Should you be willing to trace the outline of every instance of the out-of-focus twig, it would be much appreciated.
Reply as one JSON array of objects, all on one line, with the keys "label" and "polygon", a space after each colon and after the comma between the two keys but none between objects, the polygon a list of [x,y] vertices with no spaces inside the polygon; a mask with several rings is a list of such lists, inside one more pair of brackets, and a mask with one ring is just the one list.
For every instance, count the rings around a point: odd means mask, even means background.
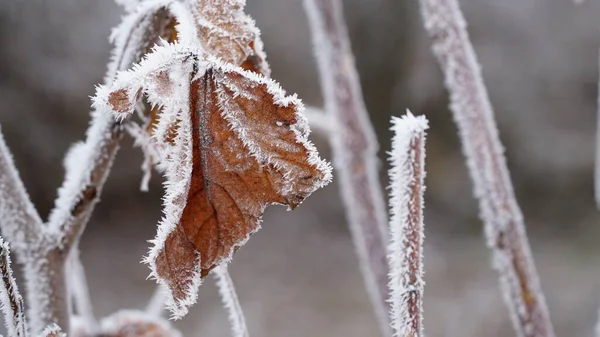
[{"label": "out-of-focus twig", "polygon": [[390,336],[387,298],[388,294],[387,281],[388,269],[386,256],[387,238],[387,215],[377,168],[377,141],[366,110],[351,48],[340,0],[305,0],[304,2],[312,33],[326,111],[336,122],[336,131],[331,136],[333,160],[346,209],[350,229],[360,262],[362,273],[384,336]]},{"label": "out-of-focus twig", "polygon": [[420,0],[422,14],[425,27],[432,39],[434,52],[444,73],[446,86],[450,93],[450,106],[459,129],[459,133],[479,204],[481,216],[484,222],[488,245],[492,249],[494,265],[500,275],[500,282],[506,305],[508,306],[514,326],[519,336],[536,337],[550,337],[555,335],[527,239],[523,217],[515,197],[488,94],[483,82],[476,56],[468,35],[465,22],[457,0]]},{"label": "out-of-focus twig", "polygon": [[232,280],[227,267],[223,265],[215,268],[214,273],[221,298],[224,308],[227,310],[233,337],[249,337],[248,326],[247,328],[245,317],[242,309]]}]

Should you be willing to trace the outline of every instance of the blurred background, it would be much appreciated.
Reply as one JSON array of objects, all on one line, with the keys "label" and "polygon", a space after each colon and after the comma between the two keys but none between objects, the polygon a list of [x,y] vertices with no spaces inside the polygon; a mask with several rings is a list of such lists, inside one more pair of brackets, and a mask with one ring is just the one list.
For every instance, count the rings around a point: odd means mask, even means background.
[{"label": "blurred background", "polygon": [[[517,196],[524,213],[533,250],[558,336],[592,336],[600,302],[600,217],[593,203],[593,170],[596,116],[600,4],[592,0],[578,6],[567,0],[461,0],[462,5],[496,113]],[[389,116],[402,114],[408,108],[431,119],[427,148],[425,326],[428,336],[514,336],[482,236],[482,227],[451,116],[441,74],[430,52],[415,0],[345,0],[344,7],[366,102],[381,144],[382,184],[387,185],[385,151],[390,148]],[[1,0],[0,13],[0,124],[33,200],[44,217],[49,211],[63,177],[62,159],[70,144],[84,138],[93,86],[102,80],[111,48],[107,37],[124,12],[118,6],[107,0]],[[358,269],[336,182],[314,194],[293,213],[277,207],[268,209],[262,230],[239,251],[230,267],[253,336],[345,336],[377,336],[378,330]],[[141,154],[126,138],[93,219],[83,237],[81,248],[97,315],[103,317],[121,308],[144,308],[155,284],[145,279],[150,270],[139,262],[146,252],[160,215],[161,177],[153,177],[150,193],[139,193]],[[248,0],[248,10],[261,29],[273,75],[289,93],[296,92],[309,105],[321,106],[322,102],[302,0]],[[202,286],[198,303],[184,320],[174,323],[186,336],[229,336],[228,323],[211,279]],[[331,158],[324,135],[312,135],[323,156]]]}]

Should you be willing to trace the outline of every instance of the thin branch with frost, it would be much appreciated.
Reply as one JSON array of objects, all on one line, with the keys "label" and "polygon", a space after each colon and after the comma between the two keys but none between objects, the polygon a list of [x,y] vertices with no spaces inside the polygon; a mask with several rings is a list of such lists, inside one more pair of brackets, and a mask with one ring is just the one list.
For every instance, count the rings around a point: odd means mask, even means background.
[{"label": "thin branch with frost", "polygon": [[39,334],[49,323],[57,323],[67,326],[69,315],[64,282],[64,263],[61,263],[59,251],[54,249],[47,230],[37,212],[32,204],[14,165],[10,152],[0,131],[0,229],[5,237],[12,243],[16,253],[18,262],[24,265],[24,272],[31,324],[34,334]]},{"label": "thin branch with frost", "polygon": [[148,314],[155,317],[162,317],[165,308],[165,303],[167,299],[167,290],[163,289],[161,285],[158,285],[155,290],[144,310]]},{"label": "thin branch with frost", "polygon": [[374,131],[368,117],[363,98],[343,14],[341,0],[305,0],[304,3],[313,36],[315,54],[319,70],[326,111],[336,122],[336,131],[331,137],[334,166],[338,173],[339,183],[347,214],[347,219],[356,249],[366,286],[379,321],[382,334],[386,336],[390,335],[387,299],[388,295],[387,280],[388,269],[386,256],[387,238],[387,217],[382,189],[380,185],[377,166],[377,155],[378,147]]},{"label": "thin branch with frost", "polygon": [[505,302],[509,309],[513,324],[519,336],[536,337],[547,337],[554,336],[554,331],[529,246],[522,213],[516,201],[488,94],[483,82],[476,56],[468,36],[464,19],[457,0],[420,0],[422,14],[425,27],[432,39],[434,52],[444,73],[446,86],[450,93],[450,106],[457,124],[468,166],[474,185],[474,192],[479,201],[480,213],[484,222],[488,245],[492,249],[494,265],[499,274]]},{"label": "thin branch with frost", "polygon": [[423,212],[423,201],[425,169],[425,131],[428,127],[428,121],[422,116],[415,117],[408,110],[406,115],[399,118],[392,118],[392,129],[394,133],[390,155],[391,168],[389,172],[391,193],[390,194],[390,242],[389,249],[390,283],[391,323],[395,337],[423,337],[423,316],[422,303],[424,286],[423,277],[423,243],[424,235]]},{"label": "thin branch with frost", "polygon": [[248,337],[249,334],[244,314],[242,309],[232,280],[227,268],[224,264],[214,269],[214,273],[221,298],[224,307],[227,311],[233,337]]},{"label": "thin branch with frost", "polygon": [[0,229],[5,238],[12,244],[14,250],[21,256],[28,250],[28,243],[38,240],[41,234],[43,222],[35,208],[31,202],[16,168],[9,150],[0,129]]},{"label": "thin branch with frost", "polygon": [[1,308],[4,314],[5,322],[9,337],[27,337],[27,324],[25,316],[25,312],[22,295],[20,295],[16,281],[13,276],[11,265],[9,245],[0,236],[0,275],[1,279],[0,286],[0,296]]},{"label": "thin branch with frost", "polygon": [[93,311],[93,307],[90,296],[84,267],[79,256],[79,249],[74,248],[71,252],[71,256],[68,261],[70,267],[69,270],[69,286],[72,292],[73,302],[77,313],[82,319],[88,329],[95,330],[98,325]]},{"label": "thin branch with frost", "polygon": [[336,121],[328,114],[320,108],[310,106],[306,106],[305,109],[304,114],[306,117],[312,130],[326,134],[331,134],[335,132],[336,126]]},{"label": "thin branch with frost", "polygon": [[[55,207],[50,216],[48,226],[42,226],[42,222],[30,204],[16,173],[4,142],[0,138],[0,180],[5,187],[10,189],[11,196],[0,195],[0,225],[7,238],[13,243],[20,262],[24,263],[24,271],[32,332],[37,335],[49,325],[55,323],[66,328],[70,327],[69,292],[66,286],[66,261],[70,251],[76,244],[99,198],[100,192],[118,148],[123,132],[121,125],[108,114],[102,111],[94,111],[85,143],[79,143],[71,149],[65,161],[66,173],[64,182],[59,192]],[[149,1],[139,6],[138,11],[128,15],[114,37],[116,47],[106,80],[110,81],[117,70],[127,68],[149,50],[157,41],[169,18],[167,11],[160,9],[168,2],[164,1]],[[0,193],[9,193],[0,189]],[[12,215],[19,215],[14,220]]]}]

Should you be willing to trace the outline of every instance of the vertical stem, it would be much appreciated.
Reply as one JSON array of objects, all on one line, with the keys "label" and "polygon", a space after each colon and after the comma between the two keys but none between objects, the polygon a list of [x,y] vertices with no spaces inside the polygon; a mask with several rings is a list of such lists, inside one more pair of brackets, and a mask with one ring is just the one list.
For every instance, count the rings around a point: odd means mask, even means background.
[{"label": "vertical stem", "polygon": [[69,286],[72,290],[73,301],[78,315],[82,317],[87,327],[92,331],[96,329],[98,324],[95,317],[88,287],[88,285],[84,267],[80,258],[80,253],[78,247],[71,250],[71,255],[68,261],[69,265],[68,280]]},{"label": "vertical stem", "polygon": [[423,276],[423,244],[424,234],[423,211],[424,204],[423,197],[425,187],[424,183],[425,171],[425,131],[428,127],[427,120],[423,117],[415,117],[409,112],[404,117],[392,119],[395,135],[392,141],[392,149],[390,159],[392,166],[389,172],[391,189],[390,198],[390,206],[391,214],[390,225],[391,241],[389,250],[391,319],[395,337],[423,337],[423,314],[422,303],[424,287]]},{"label": "vertical stem", "polygon": [[500,275],[500,285],[516,331],[518,336],[537,337],[550,337],[555,335],[528,242],[522,213],[517,203],[514,193],[488,94],[483,82],[476,56],[466,30],[466,25],[462,13],[456,0],[420,0],[425,27],[433,41],[433,49],[445,76],[445,82],[450,94],[450,106],[457,124],[464,151],[479,203],[481,216],[484,222],[488,245],[493,252],[494,266]]},{"label": "vertical stem", "polygon": [[222,265],[214,269],[214,273],[221,298],[225,309],[227,310],[233,337],[249,337],[248,329],[246,324],[245,317],[238,298],[233,282],[226,266]]},{"label": "vertical stem", "polygon": [[8,244],[0,237],[0,276],[1,280],[0,285],[0,302],[4,316],[6,325],[8,332],[8,337],[27,337],[28,332],[23,299],[19,292],[16,281],[13,275],[11,264],[10,253]]},{"label": "vertical stem", "polygon": [[391,334],[389,323],[387,299],[388,295],[387,280],[388,269],[386,256],[387,238],[387,216],[377,168],[377,154],[378,147],[373,128],[369,120],[363,99],[345,22],[343,17],[342,6],[340,0],[305,0],[304,2],[313,37],[314,46],[325,104],[325,109],[336,121],[336,130],[331,137],[335,168],[347,214],[350,230],[356,249],[366,286],[379,321],[382,335],[387,337]]}]

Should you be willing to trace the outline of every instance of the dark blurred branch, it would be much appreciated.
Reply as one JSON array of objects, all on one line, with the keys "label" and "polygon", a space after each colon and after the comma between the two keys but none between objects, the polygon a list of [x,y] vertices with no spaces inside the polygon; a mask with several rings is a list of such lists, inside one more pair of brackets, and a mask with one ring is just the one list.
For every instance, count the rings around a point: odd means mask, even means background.
[{"label": "dark blurred branch", "polygon": [[552,337],[554,333],[526,234],[523,216],[515,197],[488,94],[483,81],[477,59],[468,35],[463,15],[456,0],[420,0],[425,27],[432,39],[434,52],[444,73],[446,86],[450,93],[450,107],[457,123],[467,163],[475,188],[474,192],[479,201],[480,212],[484,223],[489,246],[493,253],[494,265],[499,273],[502,291],[518,336],[537,337]]},{"label": "dark blurred branch", "polygon": [[326,111],[336,122],[336,131],[331,136],[334,164],[346,209],[350,229],[359,259],[363,276],[384,336],[391,335],[388,313],[389,306],[387,302],[388,294],[387,280],[388,268],[386,255],[387,239],[387,215],[377,168],[377,155],[378,147],[374,131],[366,110],[343,15],[341,1],[337,0],[305,0],[304,2],[312,33]]}]

